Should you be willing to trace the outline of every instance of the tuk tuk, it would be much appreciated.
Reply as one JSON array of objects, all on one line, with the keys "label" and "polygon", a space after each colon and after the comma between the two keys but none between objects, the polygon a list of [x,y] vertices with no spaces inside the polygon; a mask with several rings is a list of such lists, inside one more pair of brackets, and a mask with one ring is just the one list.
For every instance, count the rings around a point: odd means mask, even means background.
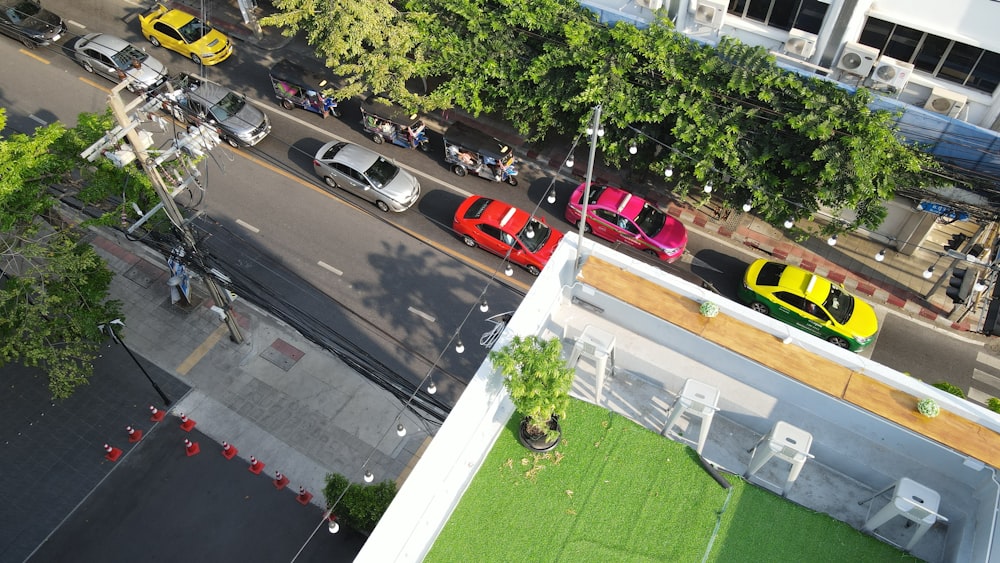
[{"label": "tuk tuk", "polygon": [[385,102],[379,98],[371,96],[361,105],[362,124],[365,131],[370,134],[373,141],[377,144],[387,142],[407,148],[419,148],[424,151],[429,150],[429,140],[426,134],[426,127],[423,121],[418,119],[415,114],[409,114],[399,107]]},{"label": "tuk tuk", "polygon": [[280,103],[285,109],[291,110],[297,107],[322,115],[324,119],[329,115],[339,117],[338,103],[333,99],[322,95],[321,90],[327,84],[327,80],[308,72],[300,66],[284,59],[274,65],[270,70],[269,74],[274,92]]},{"label": "tuk tuk", "polygon": [[517,186],[518,182],[516,176],[518,174],[511,148],[499,140],[470,127],[460,122],[456,122],[450,126],[444,135],[445,161],[451,165],[451,169],[457,176],[464,176],[470,172],[480,177]]}]

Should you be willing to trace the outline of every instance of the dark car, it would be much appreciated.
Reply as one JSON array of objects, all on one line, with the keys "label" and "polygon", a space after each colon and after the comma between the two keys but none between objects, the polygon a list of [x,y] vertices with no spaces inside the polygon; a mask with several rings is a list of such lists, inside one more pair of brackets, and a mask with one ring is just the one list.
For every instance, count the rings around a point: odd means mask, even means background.
[{"label": "dark car", "polygon": [[19,40],[28,48],[48,45],[58,40],[66,33],[67,29],[61,17],[43,8],[37,0],[0,0],[0,31],[4,34]]},{"label": "dark car", "polygon": [[177,79],[174,90],[163,96],[171,101],[164,103],[164,109],[171,112],[176,119],[192,124],[208,123],[216,127],[221,138],[235,148],[254,146],[271,132],[271,125],[265,113],[248,102],[245,97],[227,88],[210,81],[182,73]]}]

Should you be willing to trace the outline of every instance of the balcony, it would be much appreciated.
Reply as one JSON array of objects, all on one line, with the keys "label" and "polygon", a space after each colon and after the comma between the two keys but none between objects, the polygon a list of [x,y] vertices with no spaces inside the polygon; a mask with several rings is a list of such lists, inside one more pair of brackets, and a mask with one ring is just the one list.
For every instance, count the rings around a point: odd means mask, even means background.
[{"label": "balcony", "polygon": [[[587,328],[614,335],[613,370],[599,388],[595,362],[579,360],[573,395],[613,410],[659,433],[677,394],[688,377],[719,389],[719,405],[703,448],[703,457],[725,472],[746,474],[754,446],[780,421],[811,433],[813,441],[800,475],[786,490],[787,500],[829,515],[860,530],[870,515],[888,502],[888,496],[862,502],[906,477],[940,493],[939,520],[911,549],[912,555],[928,561],[990,561],[998,531],[996,517],[1000,492],[994,469],[1000,462],[1000,416],[895,371],[840,349],[602,247],[585,241],[585,261],[579,273],[573,267],[576,237],[567,236],[509,324],[501,342],[517,333],[562,338],[568,352]],[[479,370],[361,553],[358,561],[419,561],[427,552],[514,411],[488,362]],[[787,463],[767,463],[748,480],[779,495],[789,474]],[[877,538],[904,547],[916,530],[904,518],[895,518],[876,528]],[[916,399],[927,396],[937,399],[944,412],[936,419],[925,419],[915,412]],[[698,315],[698,302],[710,298],[720,304],[721,314],[712,320]],[[691,444],[684,417],[680,418],[680,440]]]}]

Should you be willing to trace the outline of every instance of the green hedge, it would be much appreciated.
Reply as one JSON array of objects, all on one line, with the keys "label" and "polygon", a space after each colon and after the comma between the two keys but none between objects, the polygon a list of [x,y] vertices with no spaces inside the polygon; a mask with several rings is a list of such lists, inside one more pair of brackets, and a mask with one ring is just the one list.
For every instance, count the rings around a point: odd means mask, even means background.
[{"label": "green hedge", "polygon": [[328,509],[339,498],[333,512],[339,522],[356,530],[369,533],[373,530],[393,499],[397,491],[395,483],[389,480],[369,485],[363,485],[352,483],[343,475],[332,473],[326,475],[326,484],[323,491]]},{"label": "green hedge", "polygon": [[954,385],[947,382],[942,381],[937,383],[932,384],[932,386],[961,398],[965,398],[964,392],[958,387]]},{"label": "green hedge", "polygon": [[989,398],[986,405],[988,409],[995,412],[1000,413],[1000,399],[996,398]]}]

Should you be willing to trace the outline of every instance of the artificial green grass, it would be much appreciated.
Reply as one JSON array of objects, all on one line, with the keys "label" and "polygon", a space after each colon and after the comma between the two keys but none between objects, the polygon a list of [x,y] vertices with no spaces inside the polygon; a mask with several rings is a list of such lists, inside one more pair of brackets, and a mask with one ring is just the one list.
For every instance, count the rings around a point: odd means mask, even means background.
[{"label": "artificial green grass", "polygon": [[542,562],[547,561],[792,562],[917,560],[826,515],[809,510],[729,475],[732,491],[724,490],[704,471],[693,449],[662,437],[611,411],[574,399],[563,423],[564,440],[553,452],[535,455],[519,444],[516,436],[519,417],[512,417],[424,561]]}]

